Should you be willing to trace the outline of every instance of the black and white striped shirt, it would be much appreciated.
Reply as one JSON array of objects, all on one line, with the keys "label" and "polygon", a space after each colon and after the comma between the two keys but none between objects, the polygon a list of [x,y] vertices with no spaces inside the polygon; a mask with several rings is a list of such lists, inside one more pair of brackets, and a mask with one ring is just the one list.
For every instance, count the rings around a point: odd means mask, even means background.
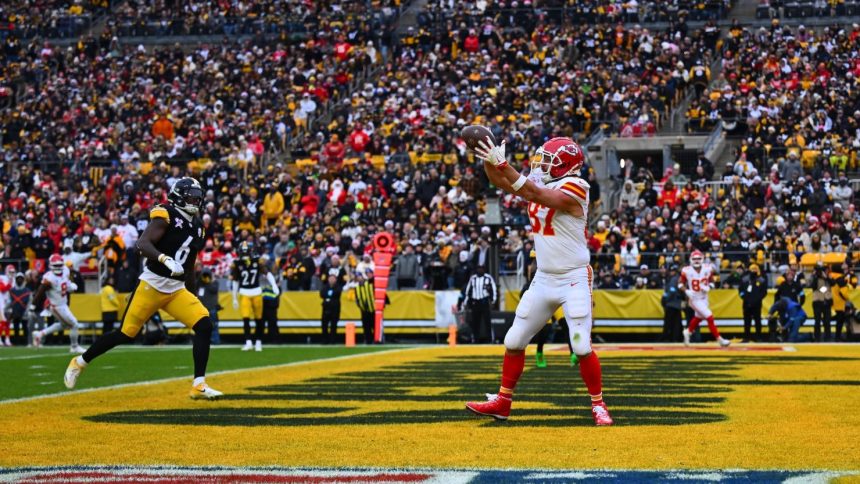
[{"label": "black and white striped shirt", "polygon": [[464,291],[465,296],[464,305],[470,301],[482,301],[489,300],[490,304],[495,303],[497,296],[497,290],[496,285],[492,277],[488,273],[481,276],[476,274],[471,276]]}]

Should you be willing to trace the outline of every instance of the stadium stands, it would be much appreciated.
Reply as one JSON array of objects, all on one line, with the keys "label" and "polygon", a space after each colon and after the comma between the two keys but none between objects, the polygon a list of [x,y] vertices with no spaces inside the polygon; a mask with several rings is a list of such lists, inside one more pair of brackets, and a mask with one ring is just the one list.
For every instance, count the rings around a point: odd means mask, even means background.
[{"label": "stadium stands", "polygon": [[744,146],[745,157],[763,175],[765,165],[775,162],[782,163],[789,157],[798,158],[806,171],[825,166],[836,172],[855,168],[860,108],[854,88],[855,80],[860,74],[856,44],[860,31],[860,26],[846,27],[840,26],[826,27],[816,32],[803,26],[791,27],[774,22],[771,28],[748,29],[735,26],[729,32],[723,44],[721,81],[699,99],[697,112],[688,112],[691,130],[708,129],[721,120],[732,132],[749,137]]},{"label": "stadium stands", "polygon": [[[213,244],[200,260],[223,276],[236,240],[254,237],[277,262],[290,289],[310,287],[311,275],[332,265],[360,266],[375,231],[394,230],[400,245],[416,247],[426,288],[460,287],[463,268],[483,250],[481,239],[498,240],[502,273],[520,271],[530,257],[528,218],[523,203],[510,197],[501,198],[503,228],[486,226],[487,195],[494,194],[456,133],[466,124],[484,123],[513,147],[519,164],[549,135],[570,135],[584,141],[601,127],[612,136],[633,137],[657,133],[668,114],[690,91],[689,130],[707,132],[720,122],[727,135],[744,137],[735,162],[720,174],[708,165],[690,179],[675,170],[653,180],[648,170],[632,172],[627,200],[616,209],[591,169],[586,171],[595,204],[590,244],[605,286],[632,286],[643,264],[654,269],[682,261],[694,247],[715,255],[724,270],[753,260],[771,271],[806,261],[816,252],[848,253],[852,263],[860,242],[849,174],[856,166],[860,109],[853,80],[858,76],[857,26],[810,28],[775,23],[765,28],[733,26],[722,36],[714,21],[729,16],[731,2],[607,2],[488,2],[431,2],[392,47],[399,2],[376,2],[370,11],[363,2],[219,2],[130,1],[113,6],[102,33],[61,47],[31,36],[64,37],[43,21],[23,21],[33,33],[8,35],[1,53],[0,116],[2,124],[4,247],[8,259],[30,259],[34,268],[52,251],[71,244],[74,261],[95,272],[94,253],[116,275],[132,273],[136,255],[127,250],[149,207],[164,199],[164,186],[183,173],[195,174],[207,188],[206,227]],[[107,5],[43,1],[40,12],[63,10],[62,16],[105,14]],[[200,44],[124,44],[122,39],[198,36]],[[37,11],[30,2],[12,2],[1,7],[23,19]],[[647,276],[657,286],[659,269]]]},{"label": "stadium stands", "polygon": [[94,20],[108,11],[110,0],[10,0],[0,3],[0,39],[5,39],[11,37],[18,39],[29,39],[37,36],[49,38],[75,38],[93,25]]},{"label": "stadium stands", "polygon": [[275,2],[255,0],[251,1],[229,1],[215,2],[196,0],[169,1],[165,0],[146,0],[126,3],[116,8],[108,24],[121,36],[172,36],[245,35],[276,34],[290,37],[311,35],[319,31],[334,30],[341,31],[353,41],[358,37],[367,37],[384,34],[398,13],[399,1],[333,1],[309,2],[292,0]]}]

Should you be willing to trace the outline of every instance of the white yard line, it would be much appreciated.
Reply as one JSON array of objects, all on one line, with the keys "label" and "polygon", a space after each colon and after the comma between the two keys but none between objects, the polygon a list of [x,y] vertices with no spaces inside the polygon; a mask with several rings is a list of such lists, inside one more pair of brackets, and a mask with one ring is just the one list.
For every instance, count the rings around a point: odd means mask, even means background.
[{"label": "white yard line", "polygon": [[[111,350],[112,354],[120,352],[150,352],[161,351],[165,352],[176,351],[187,351],[191,349],[193,345],[187,344],[181,345],[159,346],[122,346]],[[41,354],[35,354],[20,356],[16,356],[0,357],[0,362],[6,361],[23,360],[54,357],[61,356],[66,356],[70,358],[73,355],[66,350],[52,348],[43,350],[48,352]],[[269,349],[304,348],[328,348],[332,347],[331,345],[311,344],[289,344],[287,345],[269,345],[265,347]],[[244,346],[240,344],[235,345],[213,345],[210,351],[231,350],[238,349]],[[389,345],[394,348],[412,347],[409,345]],[[423,347],[442,346],[448,345],[422,345]],[[35,348],[34,351],[44,351]]]},{"label": "white yard line", "polygon": [[[187,380],[191,380],[191,376],[182,376],[137,382],[113,385],[69,391],[65,391],[20,398],[0,400],[0,405],[32,401],[47,398],[60,397],[107,390],[117,389]],[[388,350],[333,357],[313,359],[281,364],[253,367],[220,371],[207,374],[207,377],[259,370],[264,370],[282,368],[302,365],[314,363],[345,360],[369,356],[387,354],[400,351],[404,351],[420,349],[426,349],[423,347],[412,347],[410,348],[395,348]]]},{"label": "white yard line", "polygon": [[[72,354],[67,351],[56,351],[48,353],[20,356],[0,357],[0,362],[4,361],[23,360],[45,358],[64,356],[71,358]],[[113,350],[112,353],[123,352],[131,352],[170,351],[187,350],[191,346],[184,346],[180,347],[170,347],[158,348],[146,347],[138,348],[136,347],[120,348]]]}]

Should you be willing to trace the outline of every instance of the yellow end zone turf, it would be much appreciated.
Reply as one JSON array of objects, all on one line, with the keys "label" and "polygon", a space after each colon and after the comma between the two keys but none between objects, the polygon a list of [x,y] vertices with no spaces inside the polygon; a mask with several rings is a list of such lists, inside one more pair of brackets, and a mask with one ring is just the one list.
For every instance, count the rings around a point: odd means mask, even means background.
[{"label": "yellow end zone turf", "polygon": [[511,421],[499,423],[466,414],[462,403],[497,390],[502,347],[419,348],[217,376],[209,382],[229,397],[216,403],[187,400],[188,382],[170,382],[0,404],[0,466],[130,464],[422,467],[692,469],[806,469],[857,470],[860,453],[860,381],[860,347],[837,345],[793,345],[794,351],[601,350],[607,401],[619,425],[611,428],[593,428],[587,398],[577,370],[570,368],[565,351],[550,351],[548,369],[533,369],[531,356],[518,389]]}]

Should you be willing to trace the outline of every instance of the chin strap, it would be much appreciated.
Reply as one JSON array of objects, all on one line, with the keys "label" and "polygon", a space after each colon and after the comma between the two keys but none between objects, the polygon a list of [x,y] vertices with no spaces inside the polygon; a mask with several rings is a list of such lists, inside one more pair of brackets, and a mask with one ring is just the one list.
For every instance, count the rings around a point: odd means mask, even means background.
[{"label": "chin strap", "polygon": [[188,211],[186,207],[183,207],[175,206],[176,208],[180,213],[182,215],[188,220],[190,221],[197,213],[196,211],[192,213]]}]

